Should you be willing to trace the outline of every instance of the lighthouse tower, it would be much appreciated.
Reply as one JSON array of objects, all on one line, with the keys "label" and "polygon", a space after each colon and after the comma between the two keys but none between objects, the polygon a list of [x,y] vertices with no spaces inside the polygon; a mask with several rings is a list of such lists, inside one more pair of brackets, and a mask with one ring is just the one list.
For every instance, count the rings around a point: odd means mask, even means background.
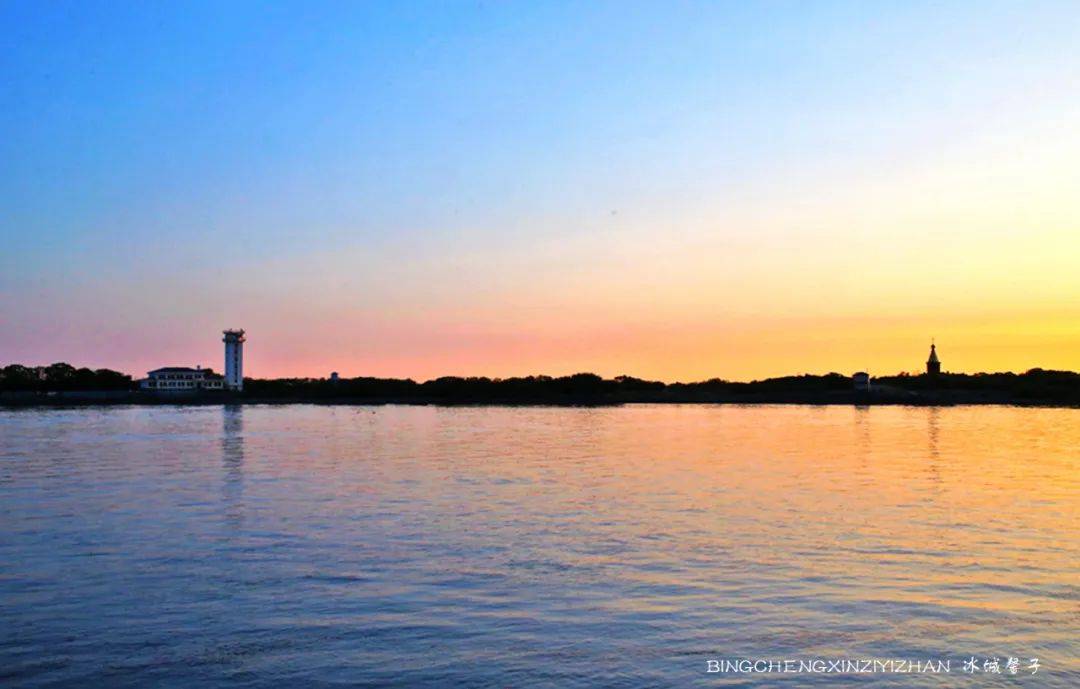
[{"label": "lighthouse tower", "polygon": [[937,355],[935,344],[932,342],[930,353],[926,365],[927,375],[934,376],[940,373],[941,368],[941,364]]},{"label": "lighthouse tower", "polygon": [[245,331],[241,329],[229,329],[223,331],[225,347],[225,388],[238,391],[243,390],[243,344],[245,340]]}]

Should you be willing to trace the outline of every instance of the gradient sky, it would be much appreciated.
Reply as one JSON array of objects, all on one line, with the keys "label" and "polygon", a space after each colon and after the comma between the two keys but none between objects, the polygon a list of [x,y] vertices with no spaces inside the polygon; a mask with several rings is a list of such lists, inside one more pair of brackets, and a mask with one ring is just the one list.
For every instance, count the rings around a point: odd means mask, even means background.
[{"label": "gradient sky", "polygon": [[247,328],[245,373],[251,376],[395,376],[564,374],[584,370],[676,381],[867,369],[881,374],[920,369],[935,336],[947,371],[1080,368],[1080,3],[1068,2],[704,2],[154,3],[0,2],[0,363],[44,364],[59,360],[138,374],[160,365],[221,365],[221,328]]}]

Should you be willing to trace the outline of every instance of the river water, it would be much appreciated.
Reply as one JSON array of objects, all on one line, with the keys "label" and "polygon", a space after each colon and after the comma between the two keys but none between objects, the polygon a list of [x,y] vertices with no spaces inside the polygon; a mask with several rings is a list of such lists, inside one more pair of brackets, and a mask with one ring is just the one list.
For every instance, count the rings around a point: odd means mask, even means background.
[{"label": "river water", "polygon": [[[859,686],[870,687],[1080,686],[1080,409],[641,405],[614,408],[368,407],[295,405],[228,407],[123,407],[0,411],[0,687],[388,686],[417,687]],[[836,673],[835,660],[850,661],[848,673]]]}]

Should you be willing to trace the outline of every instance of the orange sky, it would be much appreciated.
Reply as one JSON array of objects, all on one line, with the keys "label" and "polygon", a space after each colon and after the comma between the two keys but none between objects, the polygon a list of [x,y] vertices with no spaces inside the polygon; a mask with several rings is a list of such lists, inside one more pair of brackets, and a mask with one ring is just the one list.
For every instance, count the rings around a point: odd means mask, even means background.
[{"label": "orange sky", "polygon": [[151,24],[116,14],[55,20],[26,8],[8,58],[14,86],[1,96],[0,237],[0,363],[103,365],[137,375],[162,365],[221,365],[221,329],[247,328],[246,374],[256,377],[362,375],[428,378],[440,375],[625,374],[668,381],[868,370],[879,375],[921,369],[933,336],[946,370],[969,372],[1053,368],[1080,370],[1080,82],[1075,5],[990,3],[986,5],[840,3],[771,9],[722,3],[622,11],[620,5],[485,5],[417,17],[393,3],[258,14],[236,10],[246,41],[182,8],[160,8]]}]

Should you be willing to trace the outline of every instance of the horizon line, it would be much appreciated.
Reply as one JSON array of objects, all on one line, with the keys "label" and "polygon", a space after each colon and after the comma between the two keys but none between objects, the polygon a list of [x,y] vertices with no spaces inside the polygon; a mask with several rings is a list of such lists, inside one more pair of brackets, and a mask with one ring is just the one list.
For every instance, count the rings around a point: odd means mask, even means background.
[{"label": "horizon line", "polygon": [[[651,383],[661,383],[665,385],[688,385],[719,381],[729,383],[754,383],[787,378],[840,376],[850,378],[857,373],[867,373],[870,378],[915,377],[931,375],[925,371],[901,371],[889,374],[871,374],[863,368],[847,374],[834,370],[821,373],[808,372],[783,374],[749,379],[737,379],[718,376],[689,380],[667,380],[641,377],[623,372],[609,377],[590,371],[583,370],[562,374],[537,373],[524,375],[495,376],[478,374],[444,374],[422,380],[411,376],[404,377],[369,375],[339,375],[339,380],[351,380],[361,378],[380,380],[412,381],[419,384],[445,379],[484,379],[494,381],[518,380],[532,378],[543,378],[558,379],[584,375],[595,376],[603,380],[616,380],[620,378],[629,378]],[[1010,370],[976,371],[943,371],[935,375],[945,376],[954,375],[968,376],[989,375],[1023,375],[1036,371],[1073,374],[1080,375],[1080,371],[1033,366],[1022,371]],[[105,367],[77,366],[66,361],[57,361],[49,364],[29,365],[15,362],[0,366],[0,370],[12,366],[20,366],[30,369],[42,369],[61,364],[91,371],[110,371],[130,376],[133,381],[142,379],[135,375]],[[327,380],[331,380],[330,376],[289,376],[261,377],[244,375],[244,380]],[[217,372],[212,366],[204,367],[200,365],[188,368]]]}]

